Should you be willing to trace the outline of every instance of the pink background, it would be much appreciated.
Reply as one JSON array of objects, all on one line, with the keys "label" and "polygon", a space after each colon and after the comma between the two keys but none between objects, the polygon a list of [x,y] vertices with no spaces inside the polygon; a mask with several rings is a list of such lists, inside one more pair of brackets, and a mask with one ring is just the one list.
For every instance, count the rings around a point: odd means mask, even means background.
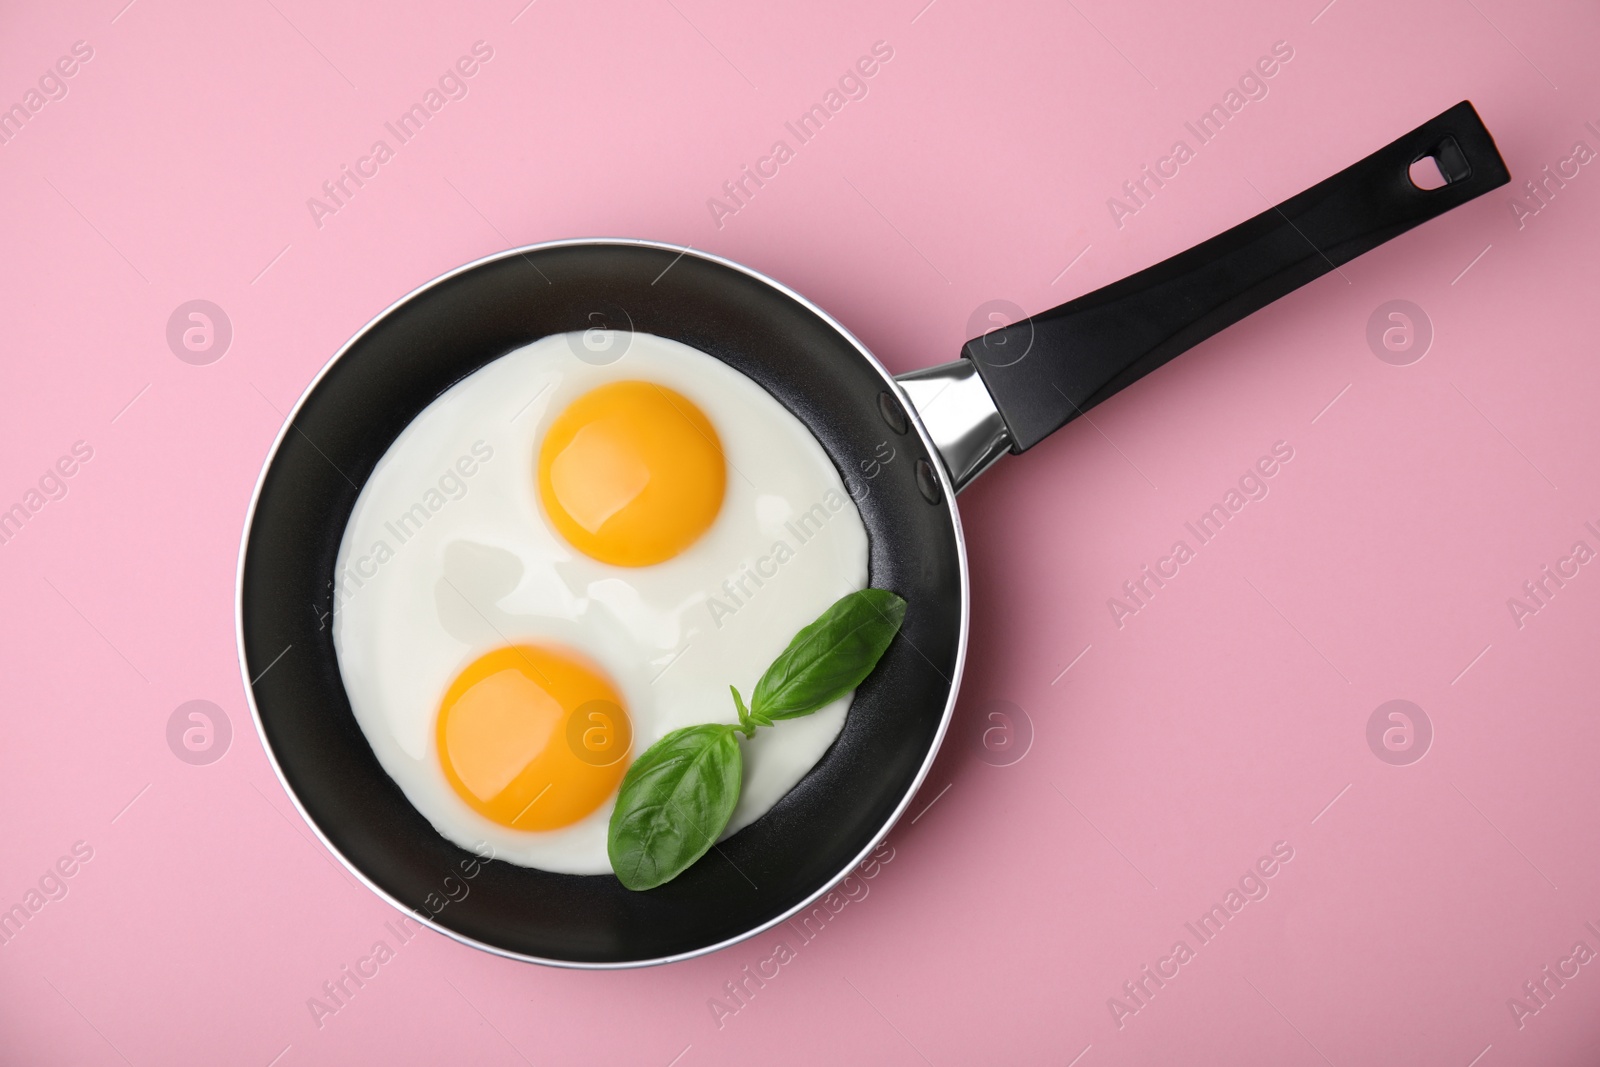
[{"label": "pink background", "polygon": [[[396,913],[337,867],[293,811],[252,730],[234,653],[233,571],[249,494],[284,413],[338,345],[389,302],[446,269],[511,245],[572,236],[629,235],[686,243],[752,264],[815,299],[899,372],[953,358],[986,300],[1041,310],[1179,251],[1332,173],[1463,98],[1475,101],[1519,182],[1600,140],[1599,16],[1580,0],[1507,1],[978,4],[967,0],[722,4],[709,0],[361,5],[297,0],[8,4],[0,15],[0,103],[18,100],[79,39],[94,55],[0,152],[6,235],[0,509],[20,500],[77,440],[94,455],[0,552],[2,908],[18,903],[78,840],[94,854],[0,951],[0,1060],[29,1064],[668,1063],[1413,1064],[1591,1064],[1600,1056],[1600,966],[1586,965],[1520,1026],[1506,1002],[1600,927],[1598,567],[1586,566],[1520,629],[1506,602],[1600,523],[1594,303],[1599,176],[1587,165],[1520,227],[1504,188],[1369,254],[1205,344],[963,494],[975,600],[971,660],[954,731],[865,900],[852,904],[720,1027],[707,1002],[780,939],[771,934],[700,960],[636,973],[577,973],[503,961],[424,931],[319,1028],[306,1001],[383,938]],[[1119,630],[1106,604],[1278,440],[1295,450],[1270,487]],[[880,39],[895,55],[829,126],[720,229],[706,204]],[[1281,39],[1295,55],[1216,139],[1119,229],[1105,204]],[[306,203],[480,39],[494,58],[336,214],[314,223]],[[1277,841],[1295,850],[1269,886],[1120,1028],[1107,1002],[1172,946]],[[1407,767],[1381,762],[1365,739],[1373,709],[1396,697],[1416,702],[1434,725],[1431,751]],[[180,362],[165,340],[168,315],[191,299],[214,300],[233,323],[232,347],[210,366]],[[193,698],[223,707],[234,739],[219,762],[191,766],[168,750],[167,718]],[[1435,335],[1421,361],[1394,367],[1368,349],[1367,319],[1393,298],[1421,306]],[[995,700],[1022,707],[1036,737],[1021,762],[992,766],[978,737]]]}]

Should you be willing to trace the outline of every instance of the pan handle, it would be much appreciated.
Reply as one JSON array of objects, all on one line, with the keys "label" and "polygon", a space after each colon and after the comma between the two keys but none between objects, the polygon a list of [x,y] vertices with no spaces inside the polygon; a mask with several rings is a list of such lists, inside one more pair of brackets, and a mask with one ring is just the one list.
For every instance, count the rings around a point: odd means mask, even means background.
[{"label": "pan handle", "polygon": [[[1511,175],[1471,102],[1463,101],[1334,176],[1211,239],[1140,272],[1060,306],[967,342],[961,355],[973,365],[992,399],[1011,452],[1024,452],[1058,428],[1191,347],[1282,296],[1417,225],[1508,182]],[[973,373],[957,363],[907,376],[931,388],[934,379],[947,378],[971,388]],[[1421,190],[1408,175],[1412,163],[1432,155],[1446,184]],[[991,433],[976,458],[968,457],[962,481],[969,480],[1003,452]]]}]

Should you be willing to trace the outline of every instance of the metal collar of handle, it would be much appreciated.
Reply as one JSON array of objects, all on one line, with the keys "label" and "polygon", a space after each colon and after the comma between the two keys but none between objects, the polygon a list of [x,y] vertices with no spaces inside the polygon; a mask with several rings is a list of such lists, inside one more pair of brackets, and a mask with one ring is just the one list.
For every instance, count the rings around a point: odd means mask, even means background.
[{"label": "metal collar of handle", "polygon": [[895,379],[934,442],[957,493],[1011,449],[1011,436],[995,403],[972,361],[963,357],[952,362],[899,375]]}]

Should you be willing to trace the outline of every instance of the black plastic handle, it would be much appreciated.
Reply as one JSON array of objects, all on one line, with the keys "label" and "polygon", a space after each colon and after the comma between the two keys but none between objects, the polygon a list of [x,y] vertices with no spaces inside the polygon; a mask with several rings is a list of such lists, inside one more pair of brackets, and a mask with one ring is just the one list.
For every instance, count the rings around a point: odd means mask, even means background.
[{"label": "black plastic handle", "polygon": [[[1509,181],[1510,175],[1488,131],[1469,101],[1464,101],[1345,170],[1224,233],[1138,273],[1055,308],[967,342],[961,354],[974,361],[1009,430],[1014,452],[1023,452],[1072,419],[1193,346],[1271,302],[1403,232]],[[1410,165],[1432,155],[1447,184],[1422,190],[1409,178]]]}]

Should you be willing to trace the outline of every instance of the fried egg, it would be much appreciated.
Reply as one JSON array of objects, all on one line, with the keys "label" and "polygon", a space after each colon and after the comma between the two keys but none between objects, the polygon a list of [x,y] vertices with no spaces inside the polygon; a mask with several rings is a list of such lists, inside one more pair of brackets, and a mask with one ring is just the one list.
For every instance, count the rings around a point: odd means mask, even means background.
[{"label": "fried egg", "polygon": [[[607,830],[619,783],[633,757],[675,728],[737,719],[728,686],[746,693],[795,634],[841,596],[867,585],[868,538],[836,467],[806,427],[758,384],[719,360],[678,342],[646,334],[591,331],[546,338],[498,358],[451,387],[414,418],[384,454],[359,494],[336,561],[331,624],[340,671],[356,719],[385,771],[440,834],[459,845],[525,866],[573,874],[608,873]],[[848,695],[808,717],[781,722],[744,741],[744,786],[727,835],[758,819],[818,761],[841,730],[851,699]]]}]

